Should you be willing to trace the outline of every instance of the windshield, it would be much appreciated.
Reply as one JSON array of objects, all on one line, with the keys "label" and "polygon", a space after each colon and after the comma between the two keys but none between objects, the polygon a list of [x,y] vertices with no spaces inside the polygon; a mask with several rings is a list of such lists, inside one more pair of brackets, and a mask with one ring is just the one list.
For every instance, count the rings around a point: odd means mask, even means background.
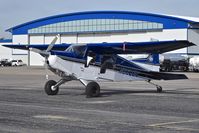
[{"label": "windshield", "polygon": [[83,57],[84,53],[85,55],[86,49],[86,45],[72,45],[68,47],[65,51],[69,53],[73,53],[74,55],[79,57]]}]

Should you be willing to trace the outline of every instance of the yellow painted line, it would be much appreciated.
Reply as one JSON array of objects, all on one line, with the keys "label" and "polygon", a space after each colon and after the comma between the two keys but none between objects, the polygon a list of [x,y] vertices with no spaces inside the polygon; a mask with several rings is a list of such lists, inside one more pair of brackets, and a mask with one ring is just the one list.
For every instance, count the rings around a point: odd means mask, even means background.
[{"label": "yellow painted line", "polygon": [[64,116],[56,115],[37,115],[32,117],[36,118],[47,119],[58,120],[62,120],[75,121],[82,121],[82,120],[75,118],[68,117]]},{"label": "yellow painted line", "polygon": [[198,132],[199,132],[199,129],[189,128],[180,127],[166,126],[154,126],[157,128],[161,128],[172,129],[180,131],[188,131],[191,132],[189,131],[193,132],[191,131]]},{"label": "yellow painted line", "polygon": [[194,131],[199,132],[199,129],[190,128],[180,127],[172,126],[172,125],[185,123],[198,122],[199,122],[199,119],[193,119],[193,120],[179,121],[173,122],[161,123],[148,125],[148,127],[164,128],[168,129],[172,129],[182,131]]},{"label": "yellow painted line", "polygon": [[99,104],[112,103],[116,101],[87,101],[85,102],[80,102],[82,103],[95,104]]},{"label": "yellow painted line", "polygon": [[181,121],[172,122],[162,123],[147,125],[150,126],[154,127],[158,126],[162,126],[175,124],[179,124],[186,123],[195,122],[199,121],[199,119],[192,119],[194,120]]}]

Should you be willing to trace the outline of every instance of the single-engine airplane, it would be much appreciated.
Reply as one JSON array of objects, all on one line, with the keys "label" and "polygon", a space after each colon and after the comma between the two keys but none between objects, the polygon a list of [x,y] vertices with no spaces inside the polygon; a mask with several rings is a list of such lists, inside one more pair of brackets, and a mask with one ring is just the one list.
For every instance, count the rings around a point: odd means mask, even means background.
[{"label": "single-engine airplane", "polygon": [[162,87],[158,85],[151,82],[151,80],[168,80],[187,79],[186,75],[180,74],[176,74],[164,73],[147,70],[140,66],[118,55],[119,54],[158,54],[182,48],[194,45],[194,44],[188,41],[180,40],[168,41],[146,42],[138,42],[106,43],[98,43],[76,44],[55,44],[56,40],[58,39],[59,35],[57,35],[53,40],[50,45],[39,44],[35,45],[5,45],[3,46],[16,49],[29,50],[38,53],[45,58],[45,62],[49,69],[55,74],[62,78],[57,82],[53,80],[47,81],[44,88],[45,92],[49,95],[56,95],[59,90],[59,86],[69,81],[73,80],[77,80],[81,82],[85,87],[86,97],[96,97],[100,96],[100,85],[96,82],[103,81],[126,81],[141,80],[145,81],[157,87],[157,92],[162,92]]}]

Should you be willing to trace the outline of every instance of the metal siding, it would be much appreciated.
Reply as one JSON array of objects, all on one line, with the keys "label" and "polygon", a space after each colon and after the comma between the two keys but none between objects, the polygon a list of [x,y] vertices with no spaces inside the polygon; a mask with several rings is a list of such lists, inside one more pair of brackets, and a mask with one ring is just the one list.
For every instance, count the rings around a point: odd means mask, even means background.
[{"label": "metal siding", "polygon": [[78,43],[94,43],[111,42],[140,42],[157,41],[161,41],[178,40],[186,40],[186,29],[178,29],[174,30],[165,30],[157,32],[146,32],[128,33],[116,33],[92,34],[82,34],[78,35]]},{"label": "metal siding", "polygon": [[191,43],[192,42],[196,44],[196,46],[188,47],[187,49],[187,53],[190,54],[199,54],[199,29],[188,29],[188,39]]},{"label": "metal siding", "polygon": [[61,43],[70,43],[68,44],[73,43],[75,44],[78,43],[78,38],[77,37],[79,36],[75,35],[61,35]]}]

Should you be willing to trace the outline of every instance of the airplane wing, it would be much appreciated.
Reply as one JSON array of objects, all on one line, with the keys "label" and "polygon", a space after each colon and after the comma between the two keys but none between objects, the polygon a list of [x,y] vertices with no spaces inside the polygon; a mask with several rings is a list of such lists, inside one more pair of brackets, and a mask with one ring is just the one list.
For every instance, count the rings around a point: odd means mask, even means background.
[{"label": "airplane wing", "polygon": [[182,41],[166,41],[148,42],[134,42],[136,43],[131,42],[117,43],[93,43],[87,44],[87,50],[90,51],[91,51],[97,54],[151,54],[149,53],[159,54],[183,48],[196,45],[188,41],[184,41],[184,40]]},{"label": "airplane wing", "polygon": [[[46,50],[47,49],[49,45],[39,44],[30,44],[32,45],[25,44],[27,45],[23,44],[25,45],[17,44],[11,44],[7,45],[3,45],[3,46],[14,49],[27,50],[31,49],[29,48],[34,48],[40,50]],[[62,51],[66,49],[71,45],[69,44],[55,44],[52,49],[53,50],[58,50]]]},{"label": "airplane wing", "polygon": [[[91,51],[97,54],[148,54],[152,53],[157,54],[163,53],[178,49],[195,45],[195,44],[192,43],[188,41],[159,41],[155,42],[138,42],[132,43],[134,42],[115,43],[90,43],[86,44],[87,48],[87,51]],[[3,45],[3,46],[15,49],[28,50],[31,48],[33,48],[41,50],[45,50],[47,49],[49,45],[39,44],[24,45],[18,44],[12,44],[8,45]],[[52,50],[56,50],[63,51],[68,48],[71,44],[57,44],[55,45],[54,45]]]}]

